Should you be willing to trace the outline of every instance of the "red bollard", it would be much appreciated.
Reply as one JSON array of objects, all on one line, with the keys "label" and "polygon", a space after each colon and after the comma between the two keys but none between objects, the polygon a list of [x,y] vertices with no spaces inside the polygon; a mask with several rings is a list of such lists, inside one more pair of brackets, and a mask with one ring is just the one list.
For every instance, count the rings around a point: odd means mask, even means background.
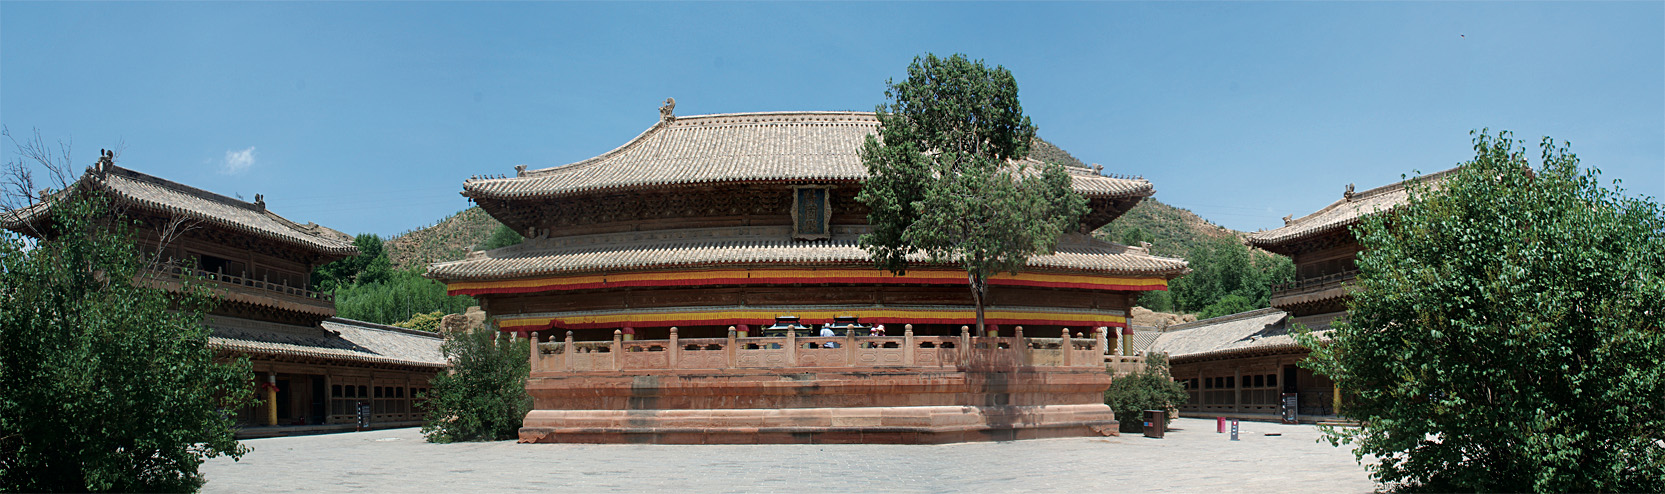
[{"label": "red bollard", "polygon": [[1217,433],[1226,433],[1227,422],[1225,417],[1217,417]]}]

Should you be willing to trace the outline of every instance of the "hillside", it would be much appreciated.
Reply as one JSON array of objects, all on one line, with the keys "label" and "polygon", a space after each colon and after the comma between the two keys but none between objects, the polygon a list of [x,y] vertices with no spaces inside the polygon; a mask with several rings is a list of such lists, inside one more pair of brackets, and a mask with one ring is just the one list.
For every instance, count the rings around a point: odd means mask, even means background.
[{"label": "hillside", "polygon": [[478,207],[470,207],[438,222],[431,226],[410,231],[384,242],[393,268],[400,269],[417,265],[425,266],[429,263],[461,259],[477,245],[485,241],[500,224]]},{"label": "hillside", "polygon": [[1194,248],[1207,240],[1236,237],[1240,241],[1244,234],[1212,223],[1185,209],[1174,207],[1152,198],[1147,198],[1121,217],[1095,232],[1097,237],[1118,242],[1125,240],[1128,231],[1136,228],[1144,233],[1150,243],[1153,254],[1171,257],[1183,257]]},{"label": "hillside", "polygon": [[[1141,230],[1152,244],[1153,254],[1183,258],[1190,249],[1208,239],[1234,236],[1241,237],[1242,233],[1216,225],[1187,210],[1168,205],[1152,198],[1144,200],[1125,215],[1095,233],[1102,238],[1120,242],[1133,227]],[[395,268],[460,259],[477,245],[485,241],[500,224],[478,207],[471,207],[428,227],[410,231],[388,240],[385,245]],[[1032,144],[1031,156],[1044,161],[1075,166],[1088,166],[1066,151],[1037,137]]]},{"label": "hillside", "polygon": [[[1234,231],[1212,223],[1189,211],[1163,203],[1153,198],[1147,198],[1117,220],[1095,232],[1097,237],[1119,242],[1125,238],[1128,231],[1136,228],[1143,232],[1152,244],[1152,252],[1158,255],[1173,257],[1184,257],[1195,246],[1202,244],[1205,240],[1232,237],[1242,238],[1243,232]],[[1066,151],[1038,137],[1031,144],[1031,157],[1047,162],[1084,167],[1084,163]]]}]

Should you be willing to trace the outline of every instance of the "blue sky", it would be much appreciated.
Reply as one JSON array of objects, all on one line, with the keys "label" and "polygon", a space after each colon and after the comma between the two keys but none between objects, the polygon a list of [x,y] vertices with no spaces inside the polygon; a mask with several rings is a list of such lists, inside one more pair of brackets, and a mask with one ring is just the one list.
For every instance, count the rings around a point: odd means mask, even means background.
[{"label": "blue sky", "polygon": [[1277,227],[1286,214],[1304,215],[1336,200],[1349,182],[1365,189],[1397,180],[1403,172],[1443,170],[1471,156],[1470,129],[1507,129],[1532,142],[1545,135],[1570,141],[1582,160],[1637,194],[1665,197],[1665,3],[1294,3],[55,3],[0,3],[0,121],[16,135],[38,128],[46,139],[73,139],[78,167],[91,163],[99,149],[124,144],[121,165],[229,195],[263,193],[271,209],[299,222],[314,221],[346,232],[391,235],[428,225],[469,205],[457,193],[470,174],[510,174],[517,163],[539,168],[579,161],[619,146],[655,122],[660,101],[675,96],[678,115],[779,110],[870,110],[882,100],[885,80],[900,77],[914,55],[964,53],[1013,70],[1024,106],[1045,138],[1109,172],[1142,175],[1156,183],[1158,198],[1240,231]]}]

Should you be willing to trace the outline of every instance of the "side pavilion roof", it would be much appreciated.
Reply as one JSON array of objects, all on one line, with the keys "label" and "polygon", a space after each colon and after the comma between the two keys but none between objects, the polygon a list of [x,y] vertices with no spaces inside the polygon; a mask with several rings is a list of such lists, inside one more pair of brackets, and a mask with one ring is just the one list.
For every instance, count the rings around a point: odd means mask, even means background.
[{"label": "side pavilion roof", "polygon": [[1266,308],[1177,325],[1169,326],[1150,347],[1150,351],[1167,353],[1171,361],[1181,362],[1243,356],[1304,351],[1290,332],[1288,314],[1275,308]]},{"label": "side pavilion roof", "polygon": [[215,316],[210,316],[207,324],[212,330],[208,346],[219,350],[270,356],[305,357],[365,364],[387,364],[418,367],[442,368],[449,365],[441,350],[442,339],[439,334],[342,318],[330,318],[313,327],[303,327]]},{"label": "side pavilion roof", "polygon": [[[517,200],[562,197],[599,191],[719,183],[766,182],[856,182],[866,179],[866,169],[858,155],[866,136],[877,133],[878,121],[872,112],[764,112],[677,117],[660,121],[624,145],[606,153],[577,163],[521,172],[517,177],[474,179],[465,181],[463,195],[477,199]],[[1088,168],[1067,167],[1074,179],[1074,190],[1090,198],[1144,197],[1155,193],[1151,184],[1143,179],[1106,177]]]},{"label": "side pavilion roof", "polygon": [[1285,226],[1271,230],[1247,233],[1248,244],[1276,252],[1279,246],[1357,224],[1363,218],[1371,214],[1388,211],[1408,203],[1408,192],[1405,186],[1412,180],[1428,181],[1435,187],[1456,168],[1447,170],[1351,194],[1314,213],[1287,222]]},{"label": "side pavilion roof", "polygon": [[357,253],[349,235],[311,223],[298,224],[267,210],[263,202],[250,203],[111,164],[103,164],[91,168],[70,187],[28,207],[0,216],[0,226],[25,233],[29,225],[50,218],[50,209],[67,195],[81,189],[105,192],[118,203],[171,216],[175,215],[211,224],[215,226],[297,246],[333,257],[351,256]]}]

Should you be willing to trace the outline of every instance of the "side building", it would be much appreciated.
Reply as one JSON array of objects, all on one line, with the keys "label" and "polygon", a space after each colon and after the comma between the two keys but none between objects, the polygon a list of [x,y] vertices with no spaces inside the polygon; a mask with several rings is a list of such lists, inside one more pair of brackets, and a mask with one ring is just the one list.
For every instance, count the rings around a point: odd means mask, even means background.
[{"label": "side building", "polygon": [[112,200],[120,217],[137,223],[135,240],[146,257],[158,260],[139,281],[167,290],[178,290],[184,276],[206,281],[218,303],[204,322],[213,330],[208,344],[224,357],[245,356],[251,360],[262,405],[238,411],[243,437],[355,429],[361,405],[368,406],[370,426],[375,428],[419,425],[422,420],[419,404],[431,378],[446,367],[438,335],[336,317],[333,295],[309,290],[313,268],[357,253],[348,235],[312,223],[298,224],[269,211],[261,195],[249,203],[114,165],[107,155],[66,189],[49,194],[45,200],[5,216],[0,226],[37,238],[50,229],[52,206],[75,194],[100,193]]},{"label": "side building", "polygon": [[[1186,385],[1192,399],[1180,409],[1182,414],[1207,417],[1220,416],[1275,420],[1284,414],[1281,405],[1292,394],[1297,418],[1307,421],[1335,416],[1342,393],[1325,377],[1298,366],[1310,351],[1295,343],[1290,331],[1298,327],[1324,334],[1335,321],[1345,318],[1350,285],[1358,272],[1354,261],[1362,248],[1350,229],[1368,215],[1388,212],[1407,203],[1406,181],[1358,192],[1349,184],[1341,199],[1316,212],[1297,219],[1286,218],[1284,227],[1247,234],[1249,245],[1291,258],[1296,267],[1296,280],[1272,287],[1270,308],[1171,326],[1158,339],[1150,351],[1168,353],[1173,377]],[[1420,177],[1424,182],[1436,185],[1450,170]]]}]

